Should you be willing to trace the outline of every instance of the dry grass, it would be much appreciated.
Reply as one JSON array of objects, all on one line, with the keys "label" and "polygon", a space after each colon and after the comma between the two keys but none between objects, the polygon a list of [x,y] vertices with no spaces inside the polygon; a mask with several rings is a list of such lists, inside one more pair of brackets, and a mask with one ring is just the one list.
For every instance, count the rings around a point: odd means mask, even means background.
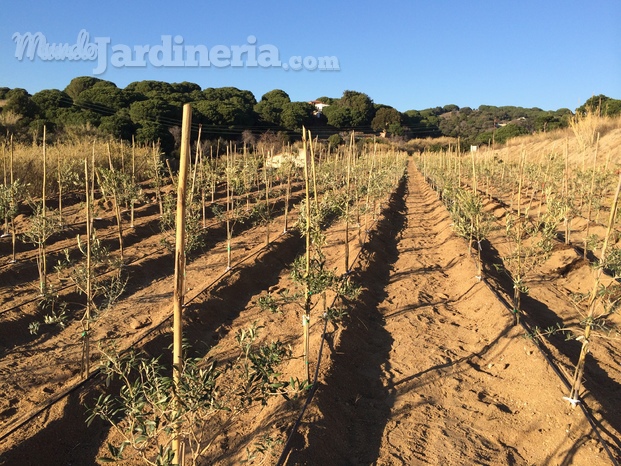
[{"label": "dry grass", "polygon": [[443,136],[436,138],[417,138],[409,140],[405,145],[404,148],[409,151],[418,151],[418,152],[439,150],[441,149],[445,150],[451,147],[455,147],[458,142],[457,138]]},{"label": "dry grass", "polygon": [[621,127],[621,117],[614,117],[612,118],[600,116],[599,110],[589,110],[583,115],[577,114],[569,121],[571,130],[582,150],[586,150],[593,147],[596,142],[598,133],[600,138],[613,129]]},{"label": "dry grass", "polygon": [[493,150],[489,148],[482,150],[486,152],[492,152],[497,156],[504,159],[518,157],[522,149],[526,150],[531,161],[547,157],[554,154],[562,156],[567,146],[569,162],[576,165],[582,165],[585,161],[592,160],[595,149],[598,132],[599,134],[598,160],[604,163],[608,162],[610,169],[621,164],[621,155],[617,149],[621,144],[621,116],[613,117],[603,117],[590,112],[583,116],[575,116],[570,127],[544,133],[522,136],[510,139],[504,146],[500,146]]},{"label": "dry grass", "polygon": [[[108,143],[113,164],[118,169],[124,167],[126,171],[131,171],[132,149],[130,145],[113,141],[109,143],[83,140],[76,142],[57,143],[46,147],[47,187],[47,193],[53,194],[58,192],[58,172],[60,167],[61,174],[71,174],[70,178],[74,180],[78,189],[82,189],[83,181],[84,159],[91,160],[94,149],[96,167],[108,167]],[[42,191],[43,163],[43,145],[13,144],[13,178],[20,181],[27,186],[27,192],[22,194],[24,198],[28,196],[39,197]],[[140,146],[135,148],[136,160],[136,180],[141,181],[148,177],[153,158],[153,147]],[[10,159],[11,149],[9,144],[4,144],[0,150],[2,173],[1,183],[10,182]]]}]

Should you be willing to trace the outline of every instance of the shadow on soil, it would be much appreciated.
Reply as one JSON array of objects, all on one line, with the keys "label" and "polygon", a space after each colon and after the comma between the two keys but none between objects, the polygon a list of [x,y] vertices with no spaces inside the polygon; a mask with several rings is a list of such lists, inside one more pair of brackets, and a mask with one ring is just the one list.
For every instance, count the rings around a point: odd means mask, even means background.
[{"label": "shadow on soil", "polygon": [[[241,267],[215,287],[187,306],[184,312],[184,337],[194,352],[193,357],[204,357],[211,348],[231,330],[233,322],[250,303],[253,297],[277,284],[280,273],[291,264],[303,247],[303,239],[295,233],[271,246],[250,265]],[[167,332],[146,343],[144,349],[151,354],[170,353],[166,350],[172,342],[172,336]],[[164,359],[165,363],[169,363],[168,359]]]},{"label": "shadow on soil", "polygon": [[[602,412],[595,413],[594,417],[604,417],[610,425],[617,432],[611,432],[601,425],[597,425],[609,440],[613,443],[612,447],[616,450],[617,459],[621,459],[621,439],[618,434],[621,430],[621,417],[617,415],[621,410],[621,398],[610,395],[614,393],[621,393],[621,385],[609,376],[605,369],[601,367],[595,358],[588,354],[585,367],[584,388],[602,407]],[[484,273],[492,287],[502,290],[507,296],[513,296],[513,286],[511,278],[506,274],[496,269],[492,264],[503,265],[503,261],[498,252],[489,242],[484,241],[483,249]],[[526,315],[527,322],[532,326],[543,328],[553,327],[563,323],[562,319],[548,306],[529,295],[522,295],[522,307]],[[581,348],[581,342],[574,340],[567,341],[562,335],[552,335],[546,339],[556,350],[567,358],[575,365],[578,360]],[[504,300],[498,295],[500,299],[504,301],[507,306],[513,307],[508,301]],[[544,348],[553,361],[555,357]]]},{"label": "shadow on soil", "polygon": [[[281,271],[291,263],[304,246],[302,238],[294,233],[273,244],[252,262],[237,269],[225,280],[227,286],[219,286],[205,294],[204,298],[188,306],[185,312],[186,323],[184,337],[194,350],[194,356],[204,356],[215,343],[231,330],[233,321],[248,304],[254,296],[276,284]],[[85,424],[86,412],[84,405],[92,406],[99,392],[98,386],[102,383],[97,376],[85,389],[74,392],[67,399],[63,412],[58,419],[51,421],[9,451],[0,454],[0,465],[26,464],[71,465],[96,464],[96,455],[107,436],[108,426],[96,420],[88,429]],[[151,355],[164,354],[163,364],[170,366],[171,358],[168,349],[172,342],[172,337],[167,327],[162,326],[149,340],[139,346]],[[40,417],[49,415],[44,413]]]},{"label": "shadow on soil", "polygon": [[406,226],[406,213],[405,198],[408,180],[404,178],[390,200],[362,253],[361,262],[366,262],[363,271],[358,268],[353,272],[354,281],[362,285],[364,290],[351,312],[349,321],[341,333],[337,348],[333,353],[332,367],[317,391],[315,402],[322,417],[302,426],[301,430],[305,430],[306,442],[298,432],[287,464],[333,464],[346,465],[373,464],[378,458],[380,445],[385,425],[390,416],[393,401],[387,388],[382,385],[381,377],[386,367],[393,341],[392,336],[384,329],[384,319],[377,306],[387,297],[385,289],[389,282],[394,264],[398,257],[399,234]]}]

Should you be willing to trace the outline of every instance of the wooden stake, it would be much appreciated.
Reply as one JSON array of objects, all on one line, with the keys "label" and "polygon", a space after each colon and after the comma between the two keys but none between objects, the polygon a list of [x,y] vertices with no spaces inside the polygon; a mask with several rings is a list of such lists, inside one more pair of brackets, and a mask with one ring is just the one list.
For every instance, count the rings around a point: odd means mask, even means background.
[{"label": "wooden stake", "polygon": [[590,349],[590,337],[595,319],[595,313],[598,303],[598,295],[600,291],[600,286],[601,276],[606,263],[608,245],[614,225],[621,191],[621,173],[620,173],[610,213],[608,225],[601,252],[599,264],[595,271],[595,278],[588,305],[589,310],[586,322],[585,332],[582,341],[581,351],[574,375],[572,386],[569,397],[569,401],[575,404],[578,400],[585,365],[586,357]]},{"label": "wooden stake", "polygon": [[44,124],[43,131],[43,169],[42,192],[42,216],[44,232],[42,240],[40,244],[41,266],[42,275],[41,277],[40,290],[43,296],[45,295],[47,290],[47,276],[46,245],[47,227],[48,229],[46,218],[46,186],[47,178],[46,159],[47,161],[46,152],[46,127]]},{"label": "wooden stake", "polygon": [[[191,104],[187,103],[183,108],[182,131],[180,155],[180,161],[179,180],[177,194],[176,229],[175,261],[173,307],[173,379],[175,387],[174,395],[175,399],[175,409],[179,410],[178,389],[183,369],[182,340],[182,310],[184,302],[183,292],[184,288],[185,243],[186,207],[186,187],[187,183],[190,140],[191,118]],[[174,455],[173,464],[182,464],[182,459],[180,453],[180,441],[178,427],[173,434],[172,445]]]},{"label": "wooden stake", "polygon": [[514,307],[515,325],[519,324],[519,320],[521,311],[521,292],[520,287],[516,285],[521,283],[522,275],[522,260],[521,256],[522,252],[522,215],[521,211],[523,176],[524,178],[524,168],[526,155],[524,150],[522,150],[520,160],[519,176],[516,208],[517,212],[516,237],[517,261],[516,276],[514,282]]},{"label": "wooden stake", "polygon": [[230,162],[231,155],[229,150],[229,146],[227,144],[226,157],[226,218],[227,240],[227,265],[226,269],[227,271],[231,269],[231,256],[232,248],[231,244],[232,234],[231,226],[232,206],[232,192],[230,176],[231,168],[234,164]]},{"label": "wooden stake", "polygon": [[[568,150],[568,141],[566,138],[564,150],[565,160],[564,183],[564,199],[569,202],[569,173]],[[564,221],[565,231],[565,244],[570,244],[571,224],[570,226],[571,221],[570,217],[571,213],[570,209],[567,209]]]},{"label": "wooden stake", "polygon": [[86,207],[86,306],[83,324],[83,336],[84,340],[83,347],[83,374],[86,379],[90,374],[90,324],[91,314],[92,292],[92,285],[91,246],[92,231],[91,214],[91,198],[89,194],[89,181],[88,158],[85,158],[84,162]]},{"label": "wooden stake", "polygon": [[190,193],[190,199],[193,199],[194,197],[195,188],[197,172],[199,156],[199,150],[201,134],[202,129],[202,125],[199,125],[198,134],[198,140],[196,144],[196,150],[194,162],[192,174],[192,181]]},{"label": "wooden stake", "polygon": [[118,197],[117,188],[116,177],[116,173],[113,167],[111,153],[110,143],[108,141],[107,145],[107,149],[110,171],[110,175],[114,181],[115,186],[112,187],[113,200],[116,220],[117,222],[117,233],[119,241],[119,248],[120,258],[122,262],[124,259],[123,230],[122,222],[121,207]]},{"label": "wooden stake", "polygon": [[596,173],[597,168],[596,165],[597,158],[599,145],[599,140],[600,134],[598,131],[597,135],[596,144],[593,161],[592,174],[590,187],[586,219],[586,226],[584,242],[583,255],[583,259],[587,259],[588,244],[588,240],[590,228],[593,196],[595,183]]},{"label": "wooden stake", "polygon": [[293,169],[294,163],[292,159],[291,161],[287,166],[287,184],[285,196],[285,203],[284,222],[284,226],[283,233],[286,233],[288,229],[288,219],[289,203],[291,192],[291,174]]},{"label": "wooden stake", "polygon": [[349,236],[349,218],[350,196],[351,174],[351,162],[353,158],[354,146],[354,132],[352,131],[350,142],[350,149],[347,154],[346,184],[346,194],[345,217],[345,273],[349,273],[349,257],[350,253]]},{"label": "wooden stake", "polygon": [[267,221],[266,222],[266,246],[269,246],[270,242],[270,200],[269,196],[270,184],[270,180],[268,179],[267,164],[267,160],[268,159],[264,158],[263,163],[263,170],[265,190],[266,210]]},{"label": "wooden stake", "polygon": [[[2,154],[3,174],[3,178],[4,186],[6,187],[8,186],[7,181],[7,177],[6,154],[6,146],[3,142],[2,147]],[[4,219],[4,229],[2,237],[7,236],[8,236],[9,223],[8,218],[8,213],[6,213]]]},{"label": "wooden stake", "polygon": [[59,193],[58,191],[59,212],[59,216],[61,228],[63,224],[63,218],[62,213],[63,207],[62,202],[63,188],[61,172],[61,152],[58,148],[57,165],[57,177],[58,187]]},{"label": "wooden stake", "polygon": [[[135,177],[135,140],[132,134],[132,176],[131,174],[132,183],[135,187],[136,182]],[[131,198],[130,213],[130,228],[135,228],[134,222],[135,212],[135,200]]]},{"label": "wooden stake", "polygon": [[[11,133],[10,139],[9,166],[11,187],[13,187],[14,181],[14,174],[13,163],[14,153],[13,136]],[[11,224],[12,246],[12,262],[15,263],[16,261],[16,236],[15,219],[11,217]],[[13,196],[12,200],[12,204],[11,208],[14,208],[15,199]]]},{"label": "wooden stake", "polygon": [[305,235],[306,244],[305,269],[305,299],[304,314],[302,320],[304,335],[304,361],[306,372],[307,382],[310,382],[309,349],[309,333],[310,321],[311,299],[309,283],[310,275],[310,270],[311,240],[310,236],[311,230],[311,211],[310,204],[311,200],[310,193],[308,150],[307,142],[306,129],[303,127],[303,148],[305,156],[304,172],[305,178],[305,191],[306,199],[305,212],[306,216]]}]

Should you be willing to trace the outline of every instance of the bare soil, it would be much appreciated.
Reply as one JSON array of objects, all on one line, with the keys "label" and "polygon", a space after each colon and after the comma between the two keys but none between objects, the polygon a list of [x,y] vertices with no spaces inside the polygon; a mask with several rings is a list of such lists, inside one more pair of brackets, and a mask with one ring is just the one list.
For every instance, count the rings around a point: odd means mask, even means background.
[{"label": "bare soil", "polygon": [[[503,300],[512,290],[490,264],[503,255],[500,234],[484,245],[488,262],[485,281],[476,280],[476,267],[465,242],[452,232],[448,212],[409,161],[408,174],[383,205],[379,216],[367,232],[354,226],[351,236],[352,279],[364,287],[360,298],[348,307],[349,316],[341,323],[329,322],[320,364],[317,389],[283,457],[289,465],[411,465],[415,464],[600,465],[612,463],[582,411],[562,399],[569,392],[544,358],[545,353],[568,378],[578,357],[579,343],[553,338],[540,350],[515,321]],[[37,338],[29,334],[27,325],[38,317],[35,304],[26,302],[36,295],[37,276],[31,249],[21,248],[18,263],[0,269],[0,311],[19,306],[0,315],[0,465],[90,465],[107,452],[106,443],[116,437],[101,421],[85,427],[86,409],[104,388],[99,377],[80,383],[81,326],[74,320],[65,328],[45,327]],[[266,342],[280,339],[293,347],[295,358],[281,367],[284,375],[303,378],[301,310],[293,304],[274,314],[260,310],[255,301],[263,292],[294,288],[289,272],[292,262],[304,249],[303,241],[296,231],[283,232],[282,214],[272,224],[272,243],[265,248],[265,227],[240,226],[233,244],[233,263],[248,258],[227,273],[224,230],[214,222],[208,231],[206,247],[188,262],[188,305],[185,310],[186,338],[203,356],[224,360],[234,353],[236,331],[257,322]],[[168,318],[171,312],[173,257],[160,243],[157,205],[147,204],[138,209],[136,229],[126,232],[129,284],[121,300],[95,323],[94,341],[119,340],[124,347],[141,348],[153,355],[165,353],[172,340]],[[237,465],[256,452],[249,464],[276,464],[304,402],[302,397],[288,402],[278,397],[239,416],[226,427],[207,454],[203,464]],[[590,286],[590,268],[572,248],[560,246],[538,274],[525,301],[526,320],[540,326],[577,317],[568,302],[568,293]],[[621,460],[621,376],[617,344],[597,339],[587,362],[583,396],[599,432],[617,461]],[[345,225],[336,221],[327,231],[326,256],[330,267],[344,273]],[[315,371],[323,322],[317,312],[311,320],[311,371]],[[50,249],[59,250],[74,243],[79,226],[56,239]],[[104,219],[97,229],[114,250],[114,223]],[[60,399],[25,422],[19,423],[55,396]],[[257,453],[256,444],[266,437],[274,440],[272,447]],[[0,245],[2,257],[9,257],[10,243],[5,237]],[[81,212],[76,203],[70,222],[79,223]],[[487,208],[500,218],[502,214],[490,200]],[[218,432],[217,418],[204,428]]]}]

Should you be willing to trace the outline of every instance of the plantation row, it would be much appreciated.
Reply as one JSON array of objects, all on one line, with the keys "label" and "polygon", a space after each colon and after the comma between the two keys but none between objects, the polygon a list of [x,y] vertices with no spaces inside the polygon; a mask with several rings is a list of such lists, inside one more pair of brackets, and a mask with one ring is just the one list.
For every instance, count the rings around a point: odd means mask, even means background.
[{"label": "plantation row", "polygon": [[[419,168],[434,188],[451,213],[454,230],[467,240],[471,251],[475,248],[479,280],[487,273],[497,276],[503,275],[511,281],[513,310],[516,324],[525,313],[536,323],[545,320],[524,307],[523,300],[533,286],[552,281],[556,277],[545,272],[546,262],[558,251],[572,247],[581,254],[562,266],[566,273],[588,259],[593,269],[591,283],[580,283],[566,294],[566,309],[573,309],[573,315],[564,315],[562,321],[544,329],[535,326],[533,337],[540,338],[561,335],[566,339],[579,341],[582,349],[569,378],[572,387],[566,398],[573,404],[580,403],[587,353],[596,356],[593,346],[604,345],[608,352],[620,335],[616,315],[621,295],[618,280],[621,275],[621,249],[617,211],[621,178],[610,159],[598,160],[599,135],[593,134],[579,140],[579,154],[569,154],[567,140],[558,153],[529,153],[517,147],[513,155],[502,158],[492,151],[467,154],[451,151],[435,154],[424,154],[419,160]],[[491,258],[492,263],[485,264],[484,256]],[[565,314],[565,309],[557,309],[557,314]]]},{"label": "plantation row", "polygon": [[[204,440],[197,441],[198,419],[207,413],[223,413],[236,402],[224,402],[214,387],[225,388],[220,370],[206,369],[203,360],[188,358],[183,370],[185,412],[154,396],[171,390],[171,381],[161,364],[134,353],[124,353],[127,346],[121,329],[116,345],[104,344],[97,323],[128,296],[139,292],[131,282],[133,264],[144,257],[137,252],[143,245],[169,257],[173,241],[176,171],[161,161],[157,147],[129,148],[114,144],[85,144],[77,147],[37,147],[40,157],[29,162],[31,167],[41,166],[40,198],[34,190],[27,201],[22,197],[21,180],[17,166],[27,166],[16,147],[6,151],[5,211],[7,230],[14,240],[9,260],[17,260],[8,267],[21,267],[28,258],[37,265],[38,282],[31,286],[36,309],[29,325],[32,334],[42,331],[44,323],[48,333],[28,344],[30,354],[50,341],[71,339],[68,334],[80,327],[81,361],[62,361],[70,365],[80,364],[83,378],[89,375],[93,344],[99,346],[105,374],[127,382],[119,397],[103,395],[92,412],[91,420],[97,417],[110,421],[124,437],[119,447],[111,447],[112,456],[127,456],[130,451],[146,460],[172,461],[170,441],[173,429],[185,438],[188,457],[204,455]],[[301,151],[311,156],[296,164],[293,148],[279,165],[270,163],[271,153],[245,148],[241,152],[230,146],[225,157],[213,157],[196,150],[191,163],[185,253],[190,261],[198,260],[205,252],[227,257],[219,263],[222,271],[234,268],[237,235],[254,226],[264,230],[266,244],[271,244],[276,234],[295,225],[307,242],[306,253],[292,264],[292,276],[301,289],[282,294],[267,292],[257,301],[262,308],[275,312],[297,301],[304,310],[304,376],[284,382],[275,379],[277,362],[292,353],[276,341],[269,347],[256,345],[258,328],[248,327],[239,334],[240,353],[236,370],[243,368],[247,383],[240,397],[234,411],[244,409],[268,395],[280,394],[290,397],[308,388],[312,377],[309,345],[310,315],[316,311],[329,321],[343,316],[343,307],[326,305],[338,296],[354,299],[357,288],[348,278],[350,240],[344,241],[345,260],[337,273],[321,254],[326,242],[325,230],[336,221],[345,222],[348,237],[362,241],[387,193],[393,190],[404,171],[404,155],[368,146],[359,150],[354,143],[334,153],[309,138]],[[68,154],[57,160],[76,160],[67,176],[76,183],[66,184],[62,170],[48,170],[50,153]],[[136,380],[127,378],[129,369],[137,370],[143,382],[138,392],[132,391]],[[63,248],[63,260],[49,254],[51,247]],[[119,409],[127,415],[127,422],[115,423]],[[58,194],[58,208],[51,208],[50,193]],[[102,235],[94,226],[110,217]],[[300,206],[295,219],[288,218],[295,204]],[[157,417],[167,420],[155,428],[151,422]],[[70,296],[63,289],[67,283],[76,291]],[[239,243],[239,249],[253,249],[253,245]],[[131,402],[142,403],[142,414],[135,417],[140,410]],[[299,201],[302,184],[307,196]],[[56,190],[51,187],[55,172],[57,176]],[[27,237],[35,248],[25,248]],[[152,221],[154,208],[158,226]],[[153,235],[157,241],[144,241]]]}]

